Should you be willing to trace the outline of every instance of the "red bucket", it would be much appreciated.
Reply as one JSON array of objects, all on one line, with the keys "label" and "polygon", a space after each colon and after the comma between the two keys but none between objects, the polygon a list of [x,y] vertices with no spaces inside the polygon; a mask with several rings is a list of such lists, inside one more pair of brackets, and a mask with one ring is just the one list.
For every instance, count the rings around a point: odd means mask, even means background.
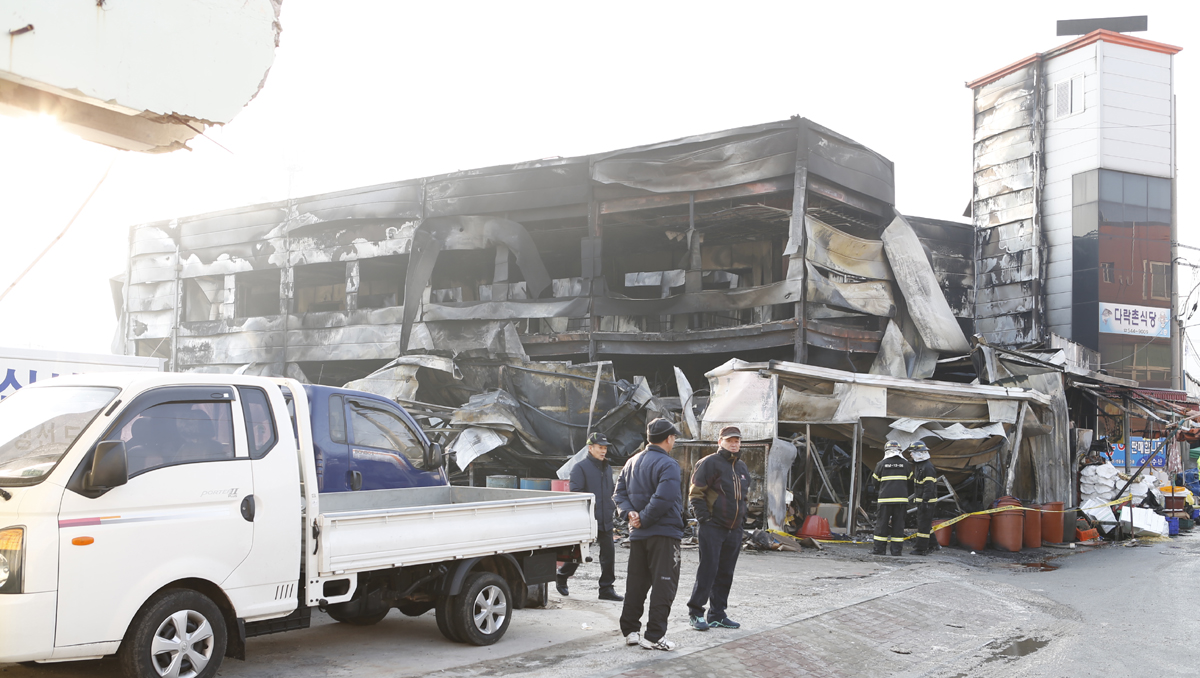
[{"label": "red bucket", "polygon": [[832,538],[827,519],[813,515],[806,518],[802,526],[799,536],[804,537],[810,537],[816,539],[828,539]]}]

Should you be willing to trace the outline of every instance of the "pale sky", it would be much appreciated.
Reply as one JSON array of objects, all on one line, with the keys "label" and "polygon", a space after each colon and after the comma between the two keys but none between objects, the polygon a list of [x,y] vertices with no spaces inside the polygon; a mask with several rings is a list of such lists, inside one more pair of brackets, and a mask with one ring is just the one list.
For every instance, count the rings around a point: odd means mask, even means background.
[{"label": "pale sky", "polygon": [[[0,286],[7,286],[60,231],[115,158],[111,174],[67,235],[0,304],[0,345],[107,353],[117,324],[107,280],[125,269],[129,225],[299,196],[537,158],[587,154],[802,115],[871,147],[895,162],[897,207],[907,214],[961,221],[971,195],[971,93],[963,83],[1072,39],[1056,36],[1056,19],[1149,14],[1149,31],[1135,35],[1185,48],[1176,58],[1180,240],[1200,247],[1200,231],[1190,226],[1197,179],[1189,170],[1200,151],[1190,120],[1197,120],[1200,43],[1192,40],[1200,13],[1190,2],[768,2],[719,4],[699,2],[328,2],[284,0],[280,47],[264,88],[229,125],[206,132],[229,151],[202,137],[189,142],[193,150],[153,156],[122,152],[71,137],[48,120],[0,118]],[[1185,274],[1180,292],[1186,296],[1193,282]],[[1200,264],[1200,250],[1180,253]]]}]

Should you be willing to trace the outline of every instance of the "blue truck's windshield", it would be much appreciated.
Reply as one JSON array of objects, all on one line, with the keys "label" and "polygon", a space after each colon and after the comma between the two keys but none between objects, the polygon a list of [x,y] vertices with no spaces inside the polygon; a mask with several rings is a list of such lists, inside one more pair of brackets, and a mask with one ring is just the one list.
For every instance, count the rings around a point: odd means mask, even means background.
[{"label": "blue truck's windshield", "polygon": [[96,415],[116,397],[120,389],[107,387],[46,387],[23,389],[0,402],[0,485],[28,485],[40,482],[54,467]]}]

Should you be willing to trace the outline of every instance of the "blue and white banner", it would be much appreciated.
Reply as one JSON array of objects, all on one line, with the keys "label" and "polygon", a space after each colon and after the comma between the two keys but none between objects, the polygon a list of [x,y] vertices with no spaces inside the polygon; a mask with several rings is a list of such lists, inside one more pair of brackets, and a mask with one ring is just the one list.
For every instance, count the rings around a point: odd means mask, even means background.
[{"label": "blue and white banner", "polygon": [[1170,338],[1170,324],[1171,309],[1099,302],[1099,332],[1104,333],[1130,335],[1157,338]]}]

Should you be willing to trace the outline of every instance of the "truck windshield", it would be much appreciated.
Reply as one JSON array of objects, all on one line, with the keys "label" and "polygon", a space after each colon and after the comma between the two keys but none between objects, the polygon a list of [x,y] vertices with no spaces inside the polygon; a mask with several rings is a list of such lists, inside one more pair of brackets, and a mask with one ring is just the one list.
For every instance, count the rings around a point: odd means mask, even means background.
[{"label": "truck windshield", "polygon": [[119,394],[119,389],[106,387],[47,387],[22,389],[0,402],[0,485],[28,485],[40,482],[54,467],[96,415]]}]

